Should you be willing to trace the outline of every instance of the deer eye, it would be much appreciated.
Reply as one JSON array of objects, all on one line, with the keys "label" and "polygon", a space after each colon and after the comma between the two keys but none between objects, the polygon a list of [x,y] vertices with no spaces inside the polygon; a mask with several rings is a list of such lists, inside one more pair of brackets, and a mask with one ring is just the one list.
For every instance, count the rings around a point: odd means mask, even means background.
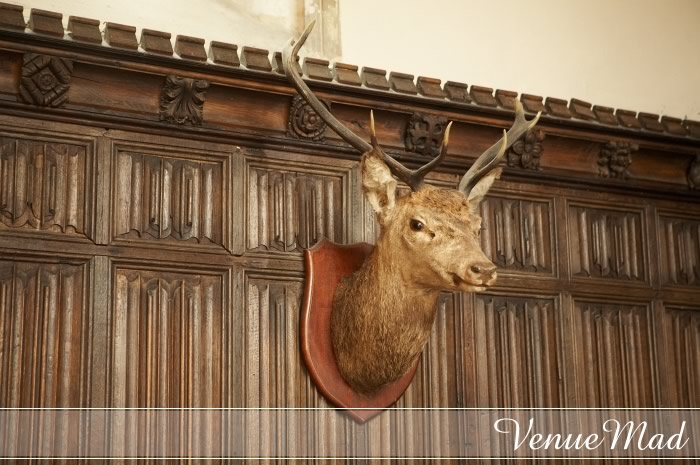
[{"label": "deer eye", "polygon": [[413,231],[419,231],[423,230],[424,226],[424,224],[420,221],[415,219],[411,219],[410,222],[410,226]]}]

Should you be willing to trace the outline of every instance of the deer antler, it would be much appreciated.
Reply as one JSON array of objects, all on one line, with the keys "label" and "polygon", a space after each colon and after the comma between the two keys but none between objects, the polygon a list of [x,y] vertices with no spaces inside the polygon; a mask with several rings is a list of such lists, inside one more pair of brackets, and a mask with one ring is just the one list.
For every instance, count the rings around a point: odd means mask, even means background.
[{"label": "deer antler", "polygon": [[313,28],[316,21],[312,21],[296,42],[292,38],[283,51],[283,67],[286,75],[302,97],[328,126],[344,140],[360,152],[365,153],[373,150],[380,154],[393,174],[416,191],[422,186],[425,176],[436,167],[445,158],[447,151],[451,121],[446,128],[439,155],[428,163],[415,170],[410,170],[382,150],[378,145],[375,132],[373,113],[370,114],[371,137],[372,144],[368,143],[339,122],[311,91],[297,71],[295,65],[298,57],[298,53]]},{"label": "deer antler", "polygon": [[533,127],[538,122],[541,112],[539,112],[532,120],[526,121],[522,105],[519,100],[514,99],[515,111],[515,120],[512,126],[507,132],[504,129],[504,134],[500,141],[496,143],[488,149],[479,157],[465,174],[459,184],[458,189],[468,196],[471,190],[481,178],[495,168],[501,161],[507,149],[511,147],[520,137]]}]

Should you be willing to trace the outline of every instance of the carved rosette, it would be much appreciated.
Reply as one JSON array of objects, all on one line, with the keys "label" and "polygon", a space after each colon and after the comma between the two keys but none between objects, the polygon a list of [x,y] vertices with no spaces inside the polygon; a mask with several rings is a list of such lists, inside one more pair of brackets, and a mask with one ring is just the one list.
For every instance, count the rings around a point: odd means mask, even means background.
[{"label": "carved rosette", "polygon": [[203,107],[206,96],[206,91],[210,85],[208,81],[204,80],[185,78],[173,75],[168,75],[164,86],[161,92],[160,105],[160,120],[172,123],[182,124],[201,125],[203,120]]},{"label": "carved rosette", "polygon": [[406,150],[427,156],[434,157],[438,155],[443,138],[448,122],[446,118],[418,113],[413,113],[407,127],[405,135],[405,144]]},{"label": "carved rosette", "polygon": [[[327,125],[311,107],[301,96],[297,95],[293,97],[290,107],[287,130],[287,135],[296,138],[317,141],[323,141],[325,132]],[[321,102],[330,110],[330,103],[322,100]]]},{"label": "carved rosette", "polygon": [[73,67],[72,61],[67,59],[31,53],[26,53],[23,59],[22,75],[20,83],[19,100],[26,103],[42,106],[59,107],[67,101]]},{"label": "carved rosette", "polygon": [[507,163],[509,167],[518,167],[531,170],[541,170],[540,165],[540,161],[543,151],[543,143],[545,135],[542,130],[534,129],[527,132],[524,136],[514,143],[507,153]]},{"label": "carved rosette", "polygon": [[599,176],[609,178],[628,179],[630,175],[628,169],[632,162],[631,156],[633,152],[638,150],[638,145],[627,142],[616,142],[612,141],[605,144],[601,149],[598,162],[599,168]]},{"label": "carved rosette", "polygon": [[689,187],[692,190],[700,189],[700,155],[697,155],[695,159],[691,163],[688,170],[687,175],[687,179]]}]

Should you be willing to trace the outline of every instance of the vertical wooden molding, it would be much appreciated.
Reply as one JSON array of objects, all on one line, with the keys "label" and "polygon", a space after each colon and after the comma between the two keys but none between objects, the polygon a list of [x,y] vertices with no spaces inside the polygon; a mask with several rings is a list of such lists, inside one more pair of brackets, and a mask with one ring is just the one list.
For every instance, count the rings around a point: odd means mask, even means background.
[{"label": "vertical wooden molding", "polygon": [[98,137],[96,151],[97,158],[96,162],[95,211],[95,243],[101,245],[107,245],[110,241],[110,229],[111,223],[109,214],[112,200],[111,189],[111,166],[113,154],[112,153],[112,139],[108,137]]},{"label": "vertical wooden molding", "polygon": [[347,235],[348,239],[348,243],[353,243],[366,241],[364,223],[361,219],[364,217],[364,194],[362,190],[362,184],[360,166],[358,162],[351,170],[349,176],[349,191],[348,220],[347,218],[348,231]]},{"label": "vertical wooden molding", "polygon": [[229,209],[231,217],[231,252],[236,255],[242,255],[246,249],[246,237],[248,226],[246,221],[247,211],[245,206],[249,203],[246,181],[246,170],[245,157],[240,147],[236,147],[231,159],[231,206]]},{"label": "vertical wooden molding", "polygon": [[108,391],[107,382],[107,372],[109,351],[108,346],[110,338],[109,329],[111,308],[111,266],[110,259],[105,256],[95,256],[91,262],[90,275],[91,285],[90,304],[92,308],[92,319],[90,327],[91,347],[91,368],[90,405],[94,407],[108,407],[107,396]]}]

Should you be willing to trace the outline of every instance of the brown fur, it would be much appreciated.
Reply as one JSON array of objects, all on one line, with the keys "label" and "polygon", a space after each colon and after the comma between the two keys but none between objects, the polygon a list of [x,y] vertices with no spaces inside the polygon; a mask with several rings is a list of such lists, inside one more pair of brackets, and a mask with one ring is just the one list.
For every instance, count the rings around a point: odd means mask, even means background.
[{"label": "brown fur", "polygon": [[[435,317],[437,299],[441,290],[464,291],[482,290],[495,282],[494,266],[480,250],[479,235],[481,222],[478,213],[478,205],[500,171],[492,172],[475,186],[469,199],[458,191],[427,186],[396,199],[396,183],[385,164],[375,152],[368,152],[362,159],[363,184],[366,196],[377,212],[381,233],[374,250],[359,270],[341,283],[336,292],[331,320],[331,333],[334,351],[342,376],[356,390],[363,393],[371,393],[402,376],[413,364],[427,342]],[[410,225],[415,218],[424,224],[423,230],[415,231]],[[478,275],[470,270],[476,265],[487,271]]]}]

